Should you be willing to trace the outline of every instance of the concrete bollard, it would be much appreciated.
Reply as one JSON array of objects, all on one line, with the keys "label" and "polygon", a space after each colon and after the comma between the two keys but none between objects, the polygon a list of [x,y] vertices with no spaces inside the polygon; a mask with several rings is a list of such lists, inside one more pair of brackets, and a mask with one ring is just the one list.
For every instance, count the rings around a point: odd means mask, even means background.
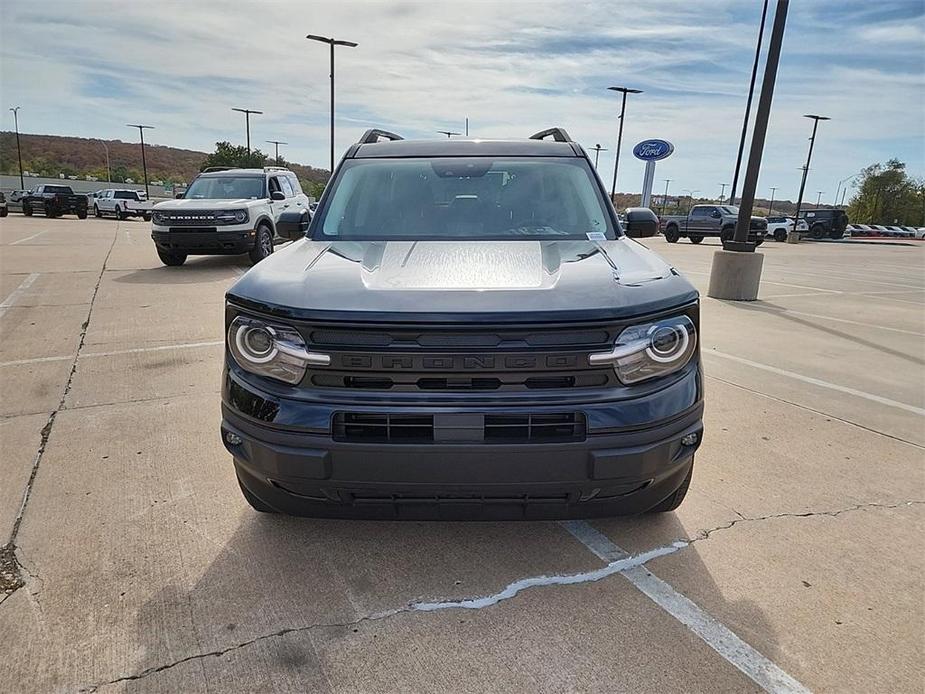
[{"label": "concrete bollard", "polygon": [[758,297],[759,286],[763,262],[763,254],[755,252],[744,252],[721,250],[714,252],[712,264],[708,294],[712,298],[745,301],[755,301]]}]

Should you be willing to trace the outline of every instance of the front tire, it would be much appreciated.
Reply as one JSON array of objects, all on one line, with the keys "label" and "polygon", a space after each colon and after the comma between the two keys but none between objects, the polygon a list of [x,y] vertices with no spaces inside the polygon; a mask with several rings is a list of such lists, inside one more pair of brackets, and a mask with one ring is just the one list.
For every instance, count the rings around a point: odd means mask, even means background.
[{"label": "front tire", "polygon": [[252,264],[256,264],[273,253],[273,240],[272,233],[266,225],[260,225],[257,229],[254,248],[248,254]]},{"label": "front tire", "polygon": [[102,213],[97,205],[94,205],[93,210],[94,216],[98,218],[100,218],[103,216]]},{"label": "front tire", "polygon": [[680,486],[668,497],[647,512],[650,513],[662,513],[674,511],[680,506],[686,495],[692,479],[693,463],[690,469]]},{"label": "front tire", "polygon": [[124,213],[121,208],[117,206],[115,209],[115,211],[117,219],[121,221],[125,219],[126,217]]},{"label": "front tire", "polygon": [[844,236],[844,232],[839,232],[835,230],[833,230],[829,232],[829,238],[833,240],[839,240],[843,238]]},{"label": "front tire", "polygon": [[174,266],[180,266],[184,264],[187,258],[187,254],[165,251],[158,249],[157,252],[160,259],[164,265],[173,267]]},{"label": "front tire", "polygon": [[54,208],[49,207],[45,205],[44,211],[43,209],[45,217],[50,218],[54,218],[56,215]]},{"label": "front tire", "polygon": [[825,230],[823,226],[818,224],[811,227],[811,235],[813,239],[818,240],[824,238],[825,234]]},{"label": "front tire", "polygon": [[665,229],[664,236],[665,240],[669,243],[677,243],[680,237],[679,230],[677,226],[671,225]]},{"label": "front tire", "polygon": [[143,216],[143,220],[146,222],[150,222],[151,220],[151,215],[149,214],[144,214]]},{"label": "front tire", "polygon": [[722,228],[720,236],[721,241],[724,245],[728,242],[732,240],[734,236],[734,226],[727,226]]},{"label": "front tire", "polygon": [[779,228],[774,230],[773,235],[774,240],[778,242],[785,242],[787,238],[787,231],[783,229]]},{"label": "front tire", "polygon": [[81,210],[76,213],[79,220],[80,219],[86,219],[88,215],[88,214],[86,210]]},{"label": "front tire", "polygon": [[8,208],[0,208],[0,218],[4,218],[7,217],[8,213]]},{"label": "front tire", "polygon": [[702,242],[704,238],[702,235],[693,235],[689,236],[689,241],[693,244],[698,244]]},{"label": "front tire", "polygon": [[22,209],[24,216],[30,217],[34,214],[32,208],[24,205]]}]

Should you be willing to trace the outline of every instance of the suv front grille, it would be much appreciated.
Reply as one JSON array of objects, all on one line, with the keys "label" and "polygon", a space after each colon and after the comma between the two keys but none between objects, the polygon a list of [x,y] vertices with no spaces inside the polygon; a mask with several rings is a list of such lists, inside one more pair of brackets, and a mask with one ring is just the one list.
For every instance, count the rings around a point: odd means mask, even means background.
[{"label": "suv front grille", "polygon": [[586,428],[584,414],[575,412],[561,413],[462,414],[405,414],[338,412],[333,417],[333,438],[337,441],[356,443],[428,444],[433,443],[548,443],[581,441],[585,439]]}]

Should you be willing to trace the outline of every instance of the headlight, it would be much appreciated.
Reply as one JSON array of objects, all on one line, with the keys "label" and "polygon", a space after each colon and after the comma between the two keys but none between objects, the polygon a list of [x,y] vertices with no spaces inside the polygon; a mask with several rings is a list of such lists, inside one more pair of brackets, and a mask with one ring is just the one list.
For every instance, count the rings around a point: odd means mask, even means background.
[{"label": "headlight", "polygon": [[240,210],[224,210],[215,213],[215,220],[220,223],[229,224],[235,223],[238,224],[246,222],[248,219],[248,214],[247,210],[242,209]]},{"label": "headlight", "polygon": [[309,353],[301,336],[295,329],[284,325],[272,324],[253,318],[239,316],[234,319],[229,327],[227,345],[237,364],[246,371],[293,384],[300,383],[308,366],[329,366],[331,356],[324,354]]},{"label": "headlight", "polygon": [[612,364],[620,381],[626,385],[669,374],[680,369],[689,362],[696,349],[696,328],[688,316],[677,316],[653,322],[629,327],[622,331],[612,352],[592,354],[588,358],[592,365]]},{"label": "headlight", "polygon": [[158,211],[154,211],[152,215],[152,219],[155,224],[164,224],[167,220],[165,213]]}]

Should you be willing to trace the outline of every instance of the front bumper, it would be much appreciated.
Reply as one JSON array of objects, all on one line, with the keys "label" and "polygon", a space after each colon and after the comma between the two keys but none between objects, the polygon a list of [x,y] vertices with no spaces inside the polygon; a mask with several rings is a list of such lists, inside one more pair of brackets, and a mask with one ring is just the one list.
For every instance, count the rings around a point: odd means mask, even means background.
[{"label": "front bumper", "polygon": [[[645,512],[673,493],[688,475],[702,437],[703,403],[699,369],[694,368],[670,386],[637,400],[572,406],[582,413],[589,425],[584,440],[536,443],[363,443],[335,440],[331,430],[308,429],[279,422],[318,423],[349,407],[280,399],[256,390],[231,374],[226,375],[222,409],[222,439],[232,456],[240,482],[255,496],[280,512],[319,517],[417,519],[555,519],[621,515]],[[366,406],[363,412],[496,412],[561,410],[562,406],[448,408],[419,405],[414,407]],[[686,445],[680,440],[693,434],[697,441]],[[645,424],[623,426],[633,419]],[[268,415],[272,423],[258,421]],[[256,398],[241,407],[248,396]]]},{"label": "front bumper", "polygon": [[170,252],[180,252],[192,255],[233,254],[243,254],[253,249],[255,242],[255,233],[254,229],[214,230],[202,231],[181,229],[175,230],[153,229],[151,236],[158,249]]}]

